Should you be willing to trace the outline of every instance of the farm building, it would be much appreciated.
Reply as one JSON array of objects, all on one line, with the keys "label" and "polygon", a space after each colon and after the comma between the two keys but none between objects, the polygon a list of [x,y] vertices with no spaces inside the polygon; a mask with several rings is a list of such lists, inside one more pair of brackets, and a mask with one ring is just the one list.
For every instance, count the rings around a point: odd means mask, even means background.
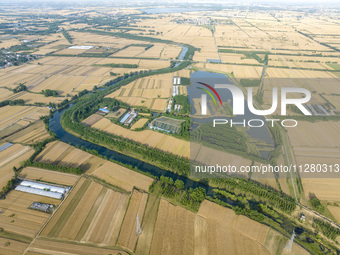
[{"label": "farm building", "polygon": [[86,50],[94,48],[94,46],[84,45],[80,45],[82,46],[71,46],[67,48],[69,49],[73,49]]},{"label": "farm building", "polygon": [[62,199],[64,195],[69,189],[70,188],[67,188],[59,187],[42,183],[27,181],[22,181],[19,186],[17,186],[15,190],[16,190],[28,193],[40,195],[44,196],[58,199]]},{"label": "farm building", "polygon": [[179,86],[177,85],[178,86],[173,86],[173,97],[177,95],[179,95]]},{"label": "farm building", "polygon": [[15,190],[24,192],[39,195],[49,197],[57,199],[61,199],[63,198],[63,194],[57,192],[53,192],[39,189],[19,185]]},{"label": "farm building", "polygon": [[42,203],[37,202],[33,202],[31,206],[28,208],[32,209],[45,212],[48,213],[52,212],[52,211],[54,207],[54,205]]},{"label": "farm building", "polygon": [[125,124],[130,124],[135,117],[137,117],[138,114],[132,110],[133,111],[130,111],[124,115],[122,119],[121,118],[120,123]]},{"label": "farm building", "polygon": [[168,101],[168,105],[167,106],[166,111],[171,112],[173,100],[171,97]]},{"label": "farm building", "polygon": [[109,113],[109,109],[108,111],[107,107],[103,107],[105,108],[100,108],[99,111],[105,114]]},{"label": "farm building", "polygon": [[40,183],[28,181],[24,181],[19,185],[23,186],[30,187],[38,189],[47,190],[49,190],[53,192],[57,192],[63,194],[65,194],[68,190],[68,188],[59,187],[45,184],[44,183]]},{"label": "farm building", "polygon": [[173,119],[168,117],[161,117],[154,120],[149,124],[149,128],[152,129],[163,131],[170,133],[174,133],[178,134],[179,133],[181,124],[184,120]]},{"label": "farm building", "polygon": [[179,85],[181,84],[181,77],[173,77],[173,84],[176,85],[176,84]]}]

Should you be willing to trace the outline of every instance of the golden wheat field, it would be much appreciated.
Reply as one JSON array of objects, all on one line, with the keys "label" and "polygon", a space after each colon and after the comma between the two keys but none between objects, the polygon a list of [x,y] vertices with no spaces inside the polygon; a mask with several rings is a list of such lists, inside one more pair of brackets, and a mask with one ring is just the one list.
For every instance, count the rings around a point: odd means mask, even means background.
[{"label": "golden wheat field", "polygon": [[161,111],[165,111],[167,104],[167,99],[172,96],[172,74],[165,74],[161,75],[156,75],[151,77],[147,77],[139,79],[127,85],[108,95],[107,97],[111,98],[115,98],[119,100],[135,106],[144,106],[150,109]]},{"label": "golden wheat field", "polygon": [[45,255],[54,254],[61,254],[59,253],[65,254],[88,255],[105,255],[109,254],[116,255],[128,255],[128,253],[118,248],[106,248],[94,247],[86,245],[78,244],[80,243],[74,244],[72,243],[48,240],[38,238],[33,241],[28,250],[27,255],[36,255],[41,254]]},{"label": "golden wheat field", "polygon": [[146,176],[138,173],[112,162],[103,159],[81,150],[59,141],[48,143],[44,150],[34,159],[39,162],[57,164],[62,166],[79,167],[88,174],[90,174],[113,185],[131,192],[134,186],[147,191],[152,182],[152,178]]},{"label": "golden wheat field", "polygon": [[338,178],[302,178],[302,183],[304,188],[304,192],[306,197],[309,198],[309,194],[315,194],[317,198],[324,201],[335,202],[340,202],[340,179]]},{"label": "golden wheat field", "polygon": [[335,109],[339,112],[340,112],[340,96],[332,95],[323,95],[333,106],[334,104]]},{"label": "golden wheat field", "polygon": [[7,198],[0,200],[0,208],[3,212],[0,216],[0,223],[2,228],[6,231],[14,233],[16,235],[22,236],[30,239],[34,237],[39,232],[41,228],[51,215],[39,211],[33,210],[28,208],[33,202],[38,201],[42,203],[46,203],[55,205],[59,205],[60,200],[55,199],[13,190],[5,197]]},{"label": "golden wheat field", "polygon": [[29,243],[26,243],[10,239],[2,238],[0,238],[0,245],[2,253],[8,255],[19,255],[23,254],[29,245]]},{"label": "golden wheat field", "polygon": [[130,46],[113,54],[112,56],[119,57],[137,57],[141,55],[145,50],[145,47],[134,46]]},{"label": "golden wheat field", "polygon": [[12,135],[5,139],[11,142],[17,143],[32,144],[42,141],[48,138],[50,138],[50,136],[45,127],[45,125],[41,119],[22,130]]},{"label": "golden wheat field", "polygon": [[13,92],[7,89],[3,88],[0,87],[0,101],[3,101],[9,98],[13,95]]},{"label": "golden wheat field", "polygon": [[140,224],[142,224],[142,221],[146,204],[148,198],[148,194],[134,190],[131,197],[130,202],[123,221],[120,234],[118,240],[117,245],[124,247],[131,251],[134,251],[136,246],[138,237],[136,234],[137,225],[137,221],[136,216],[138,216],[140,220]]},{"label": "golden wheat field", "polygon": [[98,121],[90,126],[97,129],[110,133],[124,137],[131,140],[139,142],[158,149],[189,158],[190,148],[190,142],[186,141],[164,134],[154,131],[150,130],[136,131],[131,131],[113,123],[109,120],[103,117],[99,118],[97,114],[93,114],[82,122],[85,126],[88,123],[93,123],[92,119],[94,118]]},{"label": "golden wheat field", "polygon": [[169,59],[173,58],[174,59],[178,56],[181,51],[181,48],[182,47],[163,44],[156,43],[154,46],[147,50],[139,54],[138,57],[151,58]]},{"label": "golden wheat field", "polygon": [[113,185],[121,188],[125,190],[130,191],[135,187],[139,188],[139,189],[147,191],[153,180],[152,178],[146,176],[131,170],[119,165],[112,162],[107,162],[107,161],[96,169],[90,174],[109,183]]},{"label": "golden wheat field", "polygon": [[[325,122],[321,121],[317,122],[311,122],[299,121],[298,127],[287,130],[290,143],[293,148],[293,150],[297,163],[302,165],[307,164],[325,164],[332,165],[340,163],[340,151],[338,147],[339,142],[340,142],[338,138],[339,122],[331,121]],[[302,173],[302,177],[325,177],[332,178],[337,173],[306,173]],[[304,131],[308,129],[308,133]]]},{"label": "golden wheat field", "polygon": [[209,71],[225,73],[233,73],[234,77],[236,78],[243,79],[241,78],[250,79],[258,79],[261,77],[262,67],[256,66],[242,66],[238,65],[222,64],[201,63],[196,64],[194,65],[205,71]]},{"label": "golden wheat field", "polygon": [[[162,198],[159,205],[154,232],[152,236],[151,249],[150,254],[254,254],[281,254],[284,247],[275,244],[275,240],[282,240],[287,243],[288,239],[275,231],[269,234],[270,228],[243,216],[238,216],[231,210],[208,201],[204,201],[197,214],[178,206],[174,206]],[[294,243],[292,250],[293,254],[309,254]],[[141,240],[144,234],[138,239]]]},{"label": "golden wheat field", "polygon": [[58,164],[63,166],[76,167],[83,165],[86,161],[92,157],[92,155],[79,149],[77,149],[63,142],[55,141],[56,142],[49,143],[41,153],[37,156],[35,160],[39,162],[48,163]]},{"label": "golden wheat field", "polygon": [[34,167],[25,167],[20,173],[20,177],[33,180],[42,181],[60,184],[70,186],[74,185],[75,183],[79,178],[79,176],[71,174],[53,171]]},{"label": "golden wheat field", "polygon": [[[19,144],[15,144],[10,147],[0,152],[0,187],[4,187],[6,185],[8,181],[14,177],[14,174],[13,167],[19,168],[22,162],[28,159],[34,152],[33,148],[27,146],[23,146]],[[1,145],[2,145],[6,143],[2,143]]]},{"label": "golden wheat field", "polygon": [[331,205],[327,206],[327,207],[331,213],[339,223],[340,219],[340,207],[338,206],[332,206]]},{"label": "golden wheat field", "polygon": [[53,238],[72,240],[90,243],[96,243],[108,246],[113,246],[116,242],[128,202],[128,195],[107,188],[96,182],[82,178],[67,199],[55,214],[50,222],[43,231],[42,234]]},{"label": "golden wheat field", "polygon": [[138,121],[131,126],[131,130],[137,129],[138,128],[142,128],[148,121],[148,119],[144,118],[140,118]]},{"label": "golden wheat field", "polygon": [[34,122],[40,118],[40,116],[45,116],[49,114],[49,109],[47,108],[32,106],[5,106],[1,108],[0,117],[0,131],[18,122],[22,123],[26,122],[27,126],[29,123]]},{"label": "golden wheat field", "polygon": [[[200,249],[205,255],[204,251],[208,252],[205,254],[227,254],[231,252],[233,254],[281,254],[283,250],[284,246],[275,246],[278,239],[283,239],[285,244],[289,240],[277,232],[257,222],[253,221],[246,217],[241,215],[235,215],[234,211],[220,206],[211,202],[204,201],[199,210],[198,215],[200,218],[196,224],[201,227],[203,232],[200,237],[199,242],[201,246]],[[292,249],[292,254],[310,254],[303,249],[298,245],[294,243]],[[271,234],[272,230],[275,234],[275,236]],[[224,238],[228,235],[228,239]]]},{"label": "golden wheat field", "polygon": [[251,164],[251,160],[250,159],[246,159],[240,156],[225,152],[217,150],[205,146],[195,145],[192,141],[191,145],[191,149],[193,149],[190,154],[191,160],[197,161],[200,162],[206,162],[212,164],[216,164],[225,165],[226,163],[237,166],[246,166]]}]

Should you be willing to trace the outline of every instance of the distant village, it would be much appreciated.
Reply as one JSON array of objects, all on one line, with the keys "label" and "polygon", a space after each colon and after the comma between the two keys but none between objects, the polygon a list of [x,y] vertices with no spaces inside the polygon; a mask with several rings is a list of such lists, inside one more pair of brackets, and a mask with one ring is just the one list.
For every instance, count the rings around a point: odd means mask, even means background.
[{"label": "distant village", "polygon": [[33,60],[38,59],[39,56],[38,55],[30,54],[21,54],[3,51],[2,51],[0,55],[0,69],[2,69],[13,66],[17,66],[22,64]]}]

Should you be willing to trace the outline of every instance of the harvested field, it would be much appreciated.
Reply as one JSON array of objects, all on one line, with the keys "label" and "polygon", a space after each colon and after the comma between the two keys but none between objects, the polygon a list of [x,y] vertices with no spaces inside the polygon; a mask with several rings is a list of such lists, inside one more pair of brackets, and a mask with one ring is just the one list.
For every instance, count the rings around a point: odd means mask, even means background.
[{"label": "harvested field", "polygon": [[176,58],[179,54],[181,51],[181,47],[177,46],[170,45],[164,44],[155,44],[155,45],[146,51],[138,55],[138,57],[151,58],[156,58],[167,59]]},{"label": "harvested field", "polygon": [[22,125],[20,126],[26,126],[30,123],[34,122],[38,120],[40,116],[45,116],[49,114],[49,110],[50,109],[46,108],[31,106],[5,106],[1,108],[0,119],[0,131],[2,131],[6,128],[17,123]]},{"label": "harvested field", "polygon": [[249,79],[259,79],[261,75],[262,71],[262,67],[260,66],[243,66],[239,65],[219,64],[204,63],[200,63],[195,65],[205,71],[209,71],[209,70],[213,71],[217,71],[223,73],[233,73],[235,77],[236,78],[240,79],[244,78]]},{"label": "harvested field", "polygon": [[45,149],[37,156],[36,161],[41,162],[51,163],[55,164],[82,168],[87,174],[91,174],[96,177],[121,188],[130,191],[135,187],[145,190],[147,191],[152,182],[152,178],[146,176],[138,173],[114,163],[107,161],[64,143],[59,141],[55,141],[46,145]]},{"label": "harvested field", "polygon": [[[237,216],[232,210],[225,208],[211,202],[204,201],[199,209],[198,216],[203,217],[203,223],[199,224],[204,228],[202,236],[206,238],[201,240],[201,245],[209,252],[205,254],[281,254],[284,247],[273,247],[272,244],[276,244],[276,239],[269,233],[273,232],[279,237],[284,240],[285,245],[288,239],[277,232],[269,228],[242,215]],[[309,254],[299,246],[294,243],[292,248],[293,254]]]},{"label": "harvested field", "polygon": [[[173,205],[161,198],[158,212],[155,229],[153,236],[150,254],[181,254],[185,255],[196,254],[270,254],[264,245],[269,228],[252,220],[243,216],[238,216],[231,210],[210,202],[204,201],[197,215],[196,214],[181,207]],[[142,244],[143,233],[139,240]],[[137,252],[138,250],[139,244],[137,244]],[[242,243],[242,246],[237,244]]]},{"label": "harvested field", "polygon": [[153,180],[152,178],[146,176],[131,170],[119,165],[112,162],[106,162],[90,174],[109,183],[113,185],[121,188],[128,191],[132,191],[134,187],[147,191]]},{"label": "harvested field", "polygon": [[24,178],[33,179],[31,180],[45,181],[47,182],[59,184],[71,186],[74,185],[77,180],[78,180],[79,176],[74,175],[66,173],[59,172],[42,169],[34,167],[26,167],[20,172],[20,176]]},{"label": "harvested field", "polygon": [[69,93],[73,91],[78,85],[85,80],[85,76],[66,76],[59,74],[58,75],[54,75],[48,78],[31,89],[31,91],[36,92],[41,92],[42,90],[49,89],[58,91],[60,95],[65,96]]},{"label": "harvested field", "polygon": [[148,122],[148,119],[144,118],[139,119],[136,123],[135,123],[132,125],[131,130],[137,129],[138,128],[142,128],[145,124],[146,123]]},{"label": "harvested field", "polygon": [[11,142],[17,143],[32,144],[42,141],[50,137],[50,136],[45,127],[44,121],[40,120],[26,128],[14,134],[7,138],[5,139]]},{"label": "harvested field", "polygon": [[[278,232],[272,229],[269,229],[264,245],[268,251],[272,254],[287,254],[284,249],[289,240]],[[288,254],[295,255],[306,255],[311,254],[305,250],[301,247],[295,243],[292,245],[292,249],[290,253],[288,253]]]},{"label": "harvested field", "polygon": [[29,253],[34,254],[41,254],[45,255],[56,254],[65,254],[88,255],[105,255],[109,254],[116,255],[128,255],[128,253],[118,249],[111,249],[95,247],[87,246],[79,244],[63,243],[59,241],[52,241],[41,239],[36,239],[30,247],[29,249]]},{"label": "harvested field", "polygon": [[126,48],[122,50],[121,50],[111,56],[120,57],[135,57],[141,54],[145,51],[145,47],[135,46],[130,46]]},{"label": "harvested field", "polygon": [[1,102],[8,99],[9,98],[13,95],[13,92],[7,89],[3,88],[0,87],[0,102]]},{"label": "harvested field", "polygon": [[[330,121],[309,122],[299,121],[298,126],[294,128],[287,129],[289,139],[292,146],[296,161],[300,165],[309,164],[325,164],[332,165],[340,163],[340,148],[339,150],[340,139],[338,134],[340,129],[340,122]],[[319,177],[324,178],[331,178],[338,175],[334,173],[329,172],[325,173],[318,173],[304,172],[299,175],[308,178],[315,178]],[[329,192],[332,193],[332,188]]]},{"label": "harvested field", "polygon": [[[299,121],[298,127],[294,128],[287,129],[290,142],[293,147],[315,147],[319,148],[323,147],[332,148],[337,147],[340,143],[340,137],[338,136],[338,132],[340,129],[340,122],[332,121],[321,121],[315,122]],[[304,131],[308,130],[308,132]]]},{"label": "harvested field", "polygon": [[338,222],[340,222],[340,207],[338,206],[327,206],[327,207],[331,213]]},{"label": "harvested field", "polygon": [[[188,157],[189,159],[189,154],[190,142],[186,141],[164,134],[155,131],[149,130],[145,130],[138,132],[129,130],[122,127],[113,123],[109,120],[102,117],[99,121],[91,126],[93,128],[124,137],[128,139],[142,143],[155,148],[181,156]],[[82,124],[93,123],[92,118],[99,119],[97,114],[93,114],[82,122]]]},{"label": "harvested field", "polygon": [[90,243],[95,243],[107,246],[111,246],[115,245],[128,202],[128,194],[117,192],[107,188],[96,182],[82,178],[66,200],[43,231],[42,234],[51,237],[79,241]]},{"label": "harvested field", "polygon": [[73,147],[65,143],[58,141],[54,141],[56,142],[49,143],[41,153],[37,156],[35,160],[39,162],[57,164],[63,166],[75,167],[79,167],[86,164],[85,162],[93,156],[90,154],[79,149]]},{"label": "harvested field", "polygon": [[141,226],[142,230],[142,233],[139,238],[138,241],[135,253],[141,255],[149,255],[152,243],[153,236],[156,222],[158,211],[159,206],[161,198],[156,196],[152,194],[149,194],[149,195],[144,215],[143,220],[143,222]]},{"label": "harvested field", "polygon": [[194,213],[183,208],[178,206],[175,206],[163,199],[161,199],[158,211],[157,219],[152,241],[151,250],[150,254],[152,255],[165,254],[163,255],[170,254],[175,255],[180,254],[187,255],[194,254],[195,240],[194,242],[195,232],[195,215]]},{"label": "harvested field", "polygon": [[[41,233],[42,236],[47,236],[54,237],[58,235],[68,218],[64,216],[63,218],[61,217],[64,213],[71,214],[72,212],[79,202],[87,189],[91,182],[91,181],[85,178],[81,178],[77,183],[72,189],[60,208],[55,212],[53,216],[49,222],[45,227]],[[73,200],[73,206],[71,203]],[[68,211],[65,210],[68,208]]]},{"label": "harvested field", "polygon": [[[59,104],[60,103],[64,100],[67,99],[64,97],[46,97],[42,94],[38,94],[26,92],[21,92],[23,93],[17,93],[20,94],[17,98],[17,95],[11,96],[13,97],[8,98],[9,100],[16,99],[22,99],[24,100],[26,104],[31,104],[40,103],[48,105],[50,102],[55,104]],[[67,98],[70,99],[68,96]]]},{"label": "harvested field", "polygon": [[[95,86],[100,86],[102,82],[111,78],[110,71],[122,74],[125,70],[113,70],[112,68],[106,67],[92,66],[97,62],[102,58],[69,57],[59,57],[49,56],[32,62],[32,63],[23,65],[13,68],[7,68],[1,71],[1,86],[5,86],[10,88],[14,88],[20,83],[24,83],[27,87],[29,91],[38,92],[45,89],[50,89],[57,90],[63,97],[69,93],[72,95],[85,89],[91,90]],[[32,103],[39,102],[47,104],[51,101],[54,103],[60,103],[60,101],[65,99],[54,97],[45,97],[42,95],[23,92],[12,95],[7,92],[5,93],[12,98],[17,98],[24,99],[26,103]],[[66,49],[70,54],[73,50],[75,54],[80,50],[74,50]],[[128,71],[129,73],[132,69]],[[55,53],[59,54],[60,52]]]},{"label": "harvested field", "polygon": [[1,252],[2,254],[11,255],[20,255],[24,254],[24,252],[29,245],[28,243],[25,243],[13,240],[12,239],[0,238],[0,242]]},{"label": "harvested field", "polygon": [[[340,129],[340,122],[328,121],[323,122],[321,121],[317,122],[313,122],[299,121],[298,126],[294,128],[287,129],[289,138],[293,147],[301,147],[305,146],[310,147],[337,147],[340,143],[340,138],[338,132]],[[304,131],[308,130],[308,132]]]},{"label": "harvested field", "polygon": [[340,96],[338,95],[339,96],[333,95],[323,95],[325,99],[326,98],[333,106],[334,104],[334,106],[339,113],[340,111]]},{"label": "harvested field", "polygon": [[0,186],[1,188],[5,186],[9,180],[13,178],[14,174],[13,167],[19,168],[21,162],[29,158],[34,152],[34,151],[31,147],[19,145],[20,144],[16,144],[0,152]]},{"label": "harvested field", "polygon": [[[269,254],[263,246],[268,230],[268,226],[262,225],[243,216],[236,216],[232,210],[225,208],[207,201],[204,201],[199,210],[198,215],[206,219],[206,234],[202,236],[206,236],[210,237],[206,242],[206,248],[210,254],[224,254],[227,249],[229,253],[236,254],[244,254],[251,251],[252,254]],[[230,237],[228,239],[222,238],[226,236]],[[236,245],[241,242],[243,246]]]},{"label": "harvested field", "polygon": [[244,166],[251,165],[251,161],[250,159],[246,159],[240,156],[225,152],[213,149],[208,147],[195,145],[192,142],[191,147],[191,149],[195,149],[197,151],[191,151],[191,160],[194,160],[200,162],[204,162],[207,164],[218,164],[223,165],[224,163],[222,162],[228,162],[232,165],[239,166]]},{"label": "harvested field", "polygon": [[50,204],[59,205],[60,200],[22,192],[13,190],[6,196],[6,198],[0,201],[0,210],[4,212],[0,216],[0,223],[2,228],[6,231],[13,232],[17,237],[19,241],[22,237],[30,239],[34,237],[39,231],[50,215],[45,213],[34,210],[28,209],[28,208],[33,202],[38,201],[42,203],[46,203]]},{"label": "harvested field", "polygon": [[[112,245],[116,244],[118,236],[127,206],[128,206],[128,197],[126,194],[115,192],[111,190],[107,190],[107,192],[102,194],[101,200],[97,199],[81,229],[76,238],[82,241],[91,242],[107,245]],[[91,218],[92,216],[92,221],[90,224]],[[101,204],[98,204],[100,200]],[[89,227],[86,229],[87,225]]]},{"label": "harvested field", "polygon": [[221,57],[222,57],[223,63],[227,63],[244,64],[253,64],[258,65],[259,63],[258,61],[252,58],[246,58],[244,54],[226,53],[220,53]]},{"label": "harvested field", "polygon": [[128,209],[127,209],[122,226],[118,240],[117,244],[130,250],[130,251],[134,251],[137,243],[138,237],[136,234],[137,224],[136,216],[138,215],[141,224],[143,223],[142,219],[143,219],[144,212],[148,196],[148,194],[144,193],[134,190],[131,197]]},{"label": "harvested field", "polygon": [[172,74],[163,74],[157,75],[151,77],[147,77],[139,79],[127,85],[108,95],[107,97],[111,98],[115,98],[131,105],[138,106],[144,106],[150,109],[161,111],[164,111],[167,105],[167,99],[172,96]]},{"label": "harvested field", "polygon": [[315,194],[317,198],[324,201],[335,202],[340,202],[340,179],[338,178],[302,178],[302,182],[304,189],[306,198],[309,198],[309,194]]}]

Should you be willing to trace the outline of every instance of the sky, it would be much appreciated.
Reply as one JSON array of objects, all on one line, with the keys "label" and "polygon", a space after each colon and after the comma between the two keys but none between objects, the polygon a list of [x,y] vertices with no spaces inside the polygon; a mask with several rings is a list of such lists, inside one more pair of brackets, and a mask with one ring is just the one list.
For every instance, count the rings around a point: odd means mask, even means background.
[{"label": "sky", "polygon": [[[123,2],[120,0],[12,0],[11,3],[18,3],[23,2],[27,3],[31,2],[35,3],[39,2],[54,3],[52,2],[59,3],[80,3],[78,4],[85,3],[124,3],[128,4],[135,3],[141,4],[140,3],[146,4],[147,3],[151,3],[156,4],[154,3],[163,4],[165,3],[170,4],[174,4],[178,3],[182,4],[187,3],[216,3],[225,4],[229,3],[244,4],[248,4],[252,5],[257,3],[260,4],[268,4],[272,3],[275,4],[290,5],[294,4],[301,5],[299,4],[308,5],[316,5],[321,6],[326,3],[331,4],[336,4],[336,5],[340,4],[340,0],[269,0],[271,1],[265,0],[222,0],[172,0],[174,1],[166,0],[124,0]],[[0,4],[3,3],[9,3],[8,0],[0,0]]]}]

